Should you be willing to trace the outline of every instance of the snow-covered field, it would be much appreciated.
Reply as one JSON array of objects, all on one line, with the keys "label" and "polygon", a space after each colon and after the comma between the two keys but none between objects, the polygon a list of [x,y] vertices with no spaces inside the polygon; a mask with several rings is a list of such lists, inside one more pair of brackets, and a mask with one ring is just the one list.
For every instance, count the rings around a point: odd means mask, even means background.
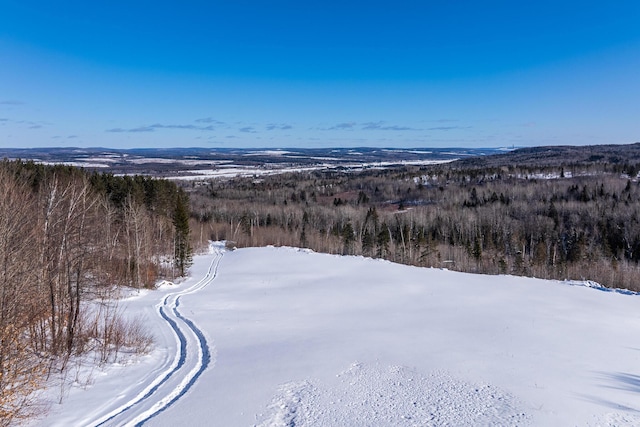
[{"label": "snow-covered field", "polygon": [[222,253],[221,246],[213,246],[211,254],[195,257],[191,278],[178,286],[170,286],[124,301],[131,316],[142,312],[157,337],[156,351],[135,363],[94,372],[90,385],[72,388],[62,405],[53,404],[49,416],[38,425],[57,426],[85,425],[212,426],[475,426],[482,425],[583,426],[640,426],[640,296],[549,281],[507,276],[483,276],[404,266],[373,259],[325,255],[291,248],[254,248]]},{"label": "snow-covered field", "polygon": [[[254,176],[279,175],[279,174],[341,169],[339,170],[361,171],[369,169],[383,169],[394,166],[401,165],[410,166],[408,165],[420,166],[450,163],[458,159],[434,160],[426,159],[428,160],[402,160],[393,162],[389,161],[350,163],[322,163],[309,166],[289,166],[286,164],[272,164],[267,167],[263,166],[242,166],[230,164],[226,164],[222,167],[218,167],[214,169],[203,169],[184,171],[174,175],[169,175],[165,176],[166,179],[175,180],[198,180],[216,178],[228,178]],[[250,153],[245,156],[253,155]]]}]

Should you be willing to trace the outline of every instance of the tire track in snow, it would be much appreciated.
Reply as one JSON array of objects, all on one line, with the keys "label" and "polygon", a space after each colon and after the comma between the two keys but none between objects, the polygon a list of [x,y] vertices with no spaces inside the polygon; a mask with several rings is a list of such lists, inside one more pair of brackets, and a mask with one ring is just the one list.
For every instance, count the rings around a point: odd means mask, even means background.
[{"label": "tire track in snow", "polygon": [[192,370],[193,375],[189,375],[184,379],[179,387],[167,398],[159,402],[151,409],[128,425],[142,426],[147,421],[153,418],[168,408],[185,394],[197,380],[208,366],[211,360],[211,356],[206,339],[203,334],[195,325],[192,321],[182,316],[177,309],[179,305],[179,299],[178,297],[174,311],[175,315],[186,323],[198,337],[200,343],[199,356],[201,363]]},{"label": "tire track in snow", "polygon": [[[93,427],[98,427],[114,424],[128,426],[140,426],[166,409],[186,394],[211,362],[211,354],[206,338],[203,333],[192,321],[181,314],[178,309],[181,297],[197,292],[208,285],[216,278],[219,264],[223,255],[223,250],[214,247],[215,255],[204,277],[188,289],[167,295],[157,307],[158,314],[170,327],[176,340],[177,350],[170,365],[133,398],[99,419],[88,424]],[[180,378],[179,372],[187,369],[189,364],[194,364],[177,386],[169,386],[168,382],[176,378]],[[197,348],[197,355],[194,360],[187,361],[191,351],[190,342]],[[149,408],[144,411],[141,407],[149,403],[152,396],[156,402]],[[188,338],[183,329],[192,335]]]}]

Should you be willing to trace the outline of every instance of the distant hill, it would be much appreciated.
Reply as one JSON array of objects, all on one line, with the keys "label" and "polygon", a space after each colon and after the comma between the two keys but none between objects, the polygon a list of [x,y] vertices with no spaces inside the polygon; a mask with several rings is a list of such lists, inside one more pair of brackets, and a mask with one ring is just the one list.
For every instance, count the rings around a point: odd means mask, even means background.
[{"label": "distant hill", "polygon": [[485,156],[478,156],[458,161],[456,165],[485,167],[510,165],[529,166],[559,166],[580,163],[625,163],[640,162],[640,143],[620,145],[565,146],[547,146],[520,148],[509,152]]},{"label": "distant hill", "polygon": [[400,164],[428,164],[453,161],[458,159],[496,154],[500,149],[431,148],[396,149],[388,148],[316,148],[312,149],[298,148],[267,149],[203,148],[171,148],[123,149],[56,147],[50,148],[16,149],[0,149],[0,158],[30,160],[47,164],[64,164],[119,174],[138,174],[160,176],[175,176],[176,172],[187,174],[199,171],[226,168],[244,168],[245,172],[251,172],[251,168],[261,168],[268,167],[270,171],[295,167],[312,167],[316,169],[367,167],[382,167]]},{"label": "distant hill", "polygon": [[513,149],[501,148],[414,148],[408,149],[363,147],[353,148],[301,148],[261,149],[219,148],[159,148],[125,149],[61,147],[25,149],[0,148],[0,158],[30,160],[46,164],[64,164],[118,174],[138,174],[174,178],[230,176],[255,174],[260,175],[292,171],[302,167],[306,170],[384,168],[399,165],[424,165],[454,162],[451,166],[464,168],[469,167],[538,166],[555,167],[592,163],[624,164],[640,163],[640,143],[621,145],[563,146],[544,146]]}]

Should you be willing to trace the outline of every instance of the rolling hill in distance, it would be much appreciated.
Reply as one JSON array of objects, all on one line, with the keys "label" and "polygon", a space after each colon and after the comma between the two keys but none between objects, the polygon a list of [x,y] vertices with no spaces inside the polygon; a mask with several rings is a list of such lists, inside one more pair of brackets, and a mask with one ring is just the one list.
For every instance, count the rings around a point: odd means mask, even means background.
[{"label": "rolling hill in distance", "polygon": [[462,166],[475,167],[489,167],[511,165],[537,165],[554,166],[573,163],[613,163],[640,160],[640,143],[624,145],[562,146],[549,146],[518,148],[432,148],[388,149],[362,147],[358,148],[294,148],[272,149],[212,148],[162,148],[128,149],[57,147],[24,149],[18,148],[0,148],[0,158],[30,160],[46,164],[63,164],[117,174],[137,174],[161,177],[190,179],[260,175],[286,172],[337,169],[348,171],[406,165],[426,165],[459,161]]}]

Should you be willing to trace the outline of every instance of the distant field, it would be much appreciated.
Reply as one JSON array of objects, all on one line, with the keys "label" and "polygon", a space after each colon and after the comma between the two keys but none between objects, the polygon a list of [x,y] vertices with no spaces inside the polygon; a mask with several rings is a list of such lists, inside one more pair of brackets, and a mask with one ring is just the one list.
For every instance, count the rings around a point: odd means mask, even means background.
[{"label": "distant field", "polygon": [[0,158],[30,160],[47,164],[64,164],[118,174],[138,174],[181,179],[197,179],[215,177],[227,177],[261,175],[288,172],[334,169],[353,170],[360,170],[398,165],[426,165],[500,153],[505,149],[476,149],[440,148],[406,149],[353,148],[299,149],[216,149],[194,148],[121,150],[98,148],[43,148],[39,149],[0,149]]}]

